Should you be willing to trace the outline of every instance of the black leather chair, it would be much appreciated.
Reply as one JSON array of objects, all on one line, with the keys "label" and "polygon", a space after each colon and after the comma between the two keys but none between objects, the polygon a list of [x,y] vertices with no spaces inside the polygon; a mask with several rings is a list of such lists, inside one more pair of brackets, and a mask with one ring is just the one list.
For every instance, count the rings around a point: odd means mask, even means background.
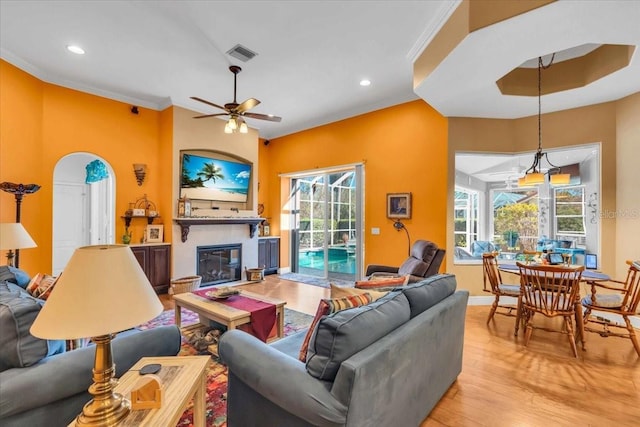
[{"label": "black leather chair", "polygon": [[446,252],[444,249],[440,249],[434,242],[423,240],[417,240],[413,245],[411,251],[411,255],[401,266],[397,267],[373,264],[368,266],[366,272],[367,277],[377,274],[387,274],[410,275],[410,283],[419,281],[425,278],[438,274],[442,262]]}]

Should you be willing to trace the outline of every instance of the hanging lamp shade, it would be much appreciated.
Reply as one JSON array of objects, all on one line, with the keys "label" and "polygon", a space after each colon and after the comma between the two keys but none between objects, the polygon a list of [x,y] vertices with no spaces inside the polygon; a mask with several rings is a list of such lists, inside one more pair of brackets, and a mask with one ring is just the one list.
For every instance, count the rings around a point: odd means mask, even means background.
[{"label": "hanging lamp shade", "polygon": [[570,184],[570,179],[571,175],[569,174],[565,174],[559,173],[550,176],[550,181],[551,185],[566,185]]},{"label": "hanging lamp shade", "polygon": [[526,185],[538,185],[544,183],[544,174],[539,172],[533,172],[525,175],[525,177],[524,177]]}]

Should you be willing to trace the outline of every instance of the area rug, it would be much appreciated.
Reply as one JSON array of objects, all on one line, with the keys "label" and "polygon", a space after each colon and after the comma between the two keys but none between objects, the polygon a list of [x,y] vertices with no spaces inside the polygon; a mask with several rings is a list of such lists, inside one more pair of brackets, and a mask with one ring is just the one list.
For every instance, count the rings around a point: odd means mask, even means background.
[{"label": "area rug", "polygon": [[[207,374],[206,396],[206,427],[226,427],[226,402],[227,380],[227,367],[212,355],[212,362],[209,366]],[[313,316],[285,308],[284,323],[284,335],[287,336],[307,328],[313,320]],[[154,319],[140,326],[139,329],[148,329],[165,325],[171,325],[175,323],[175,309],[165,311]],[[209,355],[208,351],[198,351],[188,343],[184,336],[178,356],[201,355]],[[177,426],[182,427],[188,427],[193,426],[193,409],[192,402],[182,416]],[[198,322],[198,315],[188,310],[183,308],[181,313],[182,317],[182,325],[194,324]]]},{"label": "area rug", "polygon": [[297,273],[285,273],[279,275],[280,280],[281,279],[298,282],[320,287],[326,288],[330,288],[330,283],[333,283],[339,286],[344,287],[353,287],[355,282],[340,279],[336,279],[332,278],[328,279]]}]

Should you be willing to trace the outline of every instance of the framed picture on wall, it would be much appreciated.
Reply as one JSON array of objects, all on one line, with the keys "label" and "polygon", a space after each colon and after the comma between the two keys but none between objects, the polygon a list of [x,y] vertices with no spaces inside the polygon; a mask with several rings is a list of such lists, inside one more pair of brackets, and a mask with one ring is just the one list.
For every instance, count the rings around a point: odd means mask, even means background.
[{"label": "framed picture on wall", "polygon": [[148,243],[163,243],[163,225],[155,225],[151,224],[146,226],[145,241]]},{"label": "framed picture on wall", "polygon": [[387,193],[387,218],[404,218],[406,219],[411,218],[411,193]]}]

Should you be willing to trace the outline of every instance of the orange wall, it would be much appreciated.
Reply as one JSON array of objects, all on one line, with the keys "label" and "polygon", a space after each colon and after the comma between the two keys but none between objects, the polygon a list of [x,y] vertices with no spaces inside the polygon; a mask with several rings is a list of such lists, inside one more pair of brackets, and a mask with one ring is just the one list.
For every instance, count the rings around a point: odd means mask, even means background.
[{"label": "orange wall", "polygon": [[[149,199],[155,202],[166,223],[172,213],[165,207],[171,204],[171,192],[164,191],[163,171],[170,170],[170,162],[165,163],[168,155],[161,145],[170,144],[171,121],[164,122],[161,129],[161,115],[166,121],[166,113],[141,108],[138,115],[132,114],[127,104],[42,82],[5,62],[0,60],[0,89],[2,103],[0,180],[21,183],[36,183],[42,187],[37,193],[25,197],[22,207],[22,222],[37,243],[38,248],[21,251],[20,267],[32,274],[39,272],[50,273],[52,256],[52,221],[53,173],[56,163],[64,156],[74,152],[88,152],[104,158],[114,169],[116,181],[116,214],[124,214],[129,204],[146,193]],[[0,217],[5,221],[15,221],[15,203],[12,195],[1,193]],[[138,187],[133,172],[133,163],[146,163],[148,167],[144,185]],[[116,244],[124,230],[124,224],[118,216],[116,223]],[[144,223],[133,226],[134,242],[141,237]]]},{"label": "orange wall", "polygon": [[[266,203],[264,216],[271,217],[272,233],[281,235],[281,267],[289,266],[287,232],[281,228],[281,218],[277,215],[284,206],[288,190],[281,182],[279,174],[363,162],[365,171],[365,264],[380,263],[399,265],[407,256],[407,241],[405,233],[396,231],[391,220],[386,218],[386,193],[411,191],[413,200],[413,218],[404,221],[413,241],[420,239],[432,240],[444,248],[446,243],[447,120],[423,101],[414,101],[271,140],[269,145],[260,144],[260,180],[259,203]],[[380,227],[380,235],[371,235],[371,227]]]}]

